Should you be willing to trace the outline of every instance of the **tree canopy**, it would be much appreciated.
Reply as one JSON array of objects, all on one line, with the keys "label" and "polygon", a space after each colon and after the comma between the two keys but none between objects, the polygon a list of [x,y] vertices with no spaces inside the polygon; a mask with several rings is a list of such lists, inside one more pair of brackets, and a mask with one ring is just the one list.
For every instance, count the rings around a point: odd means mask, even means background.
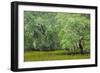
[{"label": "tree canopy", "polygon": [[38,50],[54,50],[58,49],[71,50],[81,50],[81,54],[83,51],[84,50],[90,50],[90,16],[89,14],[77,13],[72,13],[56,12],[47,12],[31,11],[24,11],[24,43],[25,41],[24,45],[25,49]]}]

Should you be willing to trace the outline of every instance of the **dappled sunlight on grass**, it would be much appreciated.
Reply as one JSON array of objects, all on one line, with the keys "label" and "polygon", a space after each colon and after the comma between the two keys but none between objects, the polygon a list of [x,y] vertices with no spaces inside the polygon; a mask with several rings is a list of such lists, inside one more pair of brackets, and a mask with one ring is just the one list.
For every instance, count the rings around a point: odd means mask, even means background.
[{"label": "dappled sunlight on grass", "polygon": [[90,55],[88,54],[82,54],[84,55],[80,54],[74,54],[70,55],[64,54],[66,53],[62,50],[58,50],[54,51],[25,51],[24,57],[24,61],[42,61],[55,60],[69,60],[73,59],[71,60],[76,59],[86,59],[90,58]]}]

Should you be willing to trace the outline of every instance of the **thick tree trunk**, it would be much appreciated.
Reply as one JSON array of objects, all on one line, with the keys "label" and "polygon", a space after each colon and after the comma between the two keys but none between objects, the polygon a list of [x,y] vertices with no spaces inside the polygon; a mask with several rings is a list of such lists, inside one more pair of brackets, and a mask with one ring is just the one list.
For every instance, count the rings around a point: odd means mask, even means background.
[{"label": "thick tree trunk", "polygon": [[83,37],[80,37],[79,43],[80,53],[83,54],[84,53],[83,50]]}]

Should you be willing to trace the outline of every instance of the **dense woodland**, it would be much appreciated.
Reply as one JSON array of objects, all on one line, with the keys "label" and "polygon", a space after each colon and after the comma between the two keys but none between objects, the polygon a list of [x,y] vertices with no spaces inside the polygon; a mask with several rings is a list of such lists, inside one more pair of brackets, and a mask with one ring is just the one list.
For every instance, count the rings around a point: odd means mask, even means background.
[{"label": "dense woodland", "polygon": [[56,12],[47,12],[31,11],[24,11],[24,47],[26,51],[29,50],[33,51],[36,50],[41,51],[58,50],[64,50],[66,53],[66,51],[73,52],[78,52],[82,54],[85,52],[88,52],[89,54],[90,48],[90,15],[88,14],[76,13],[72,13]]}]

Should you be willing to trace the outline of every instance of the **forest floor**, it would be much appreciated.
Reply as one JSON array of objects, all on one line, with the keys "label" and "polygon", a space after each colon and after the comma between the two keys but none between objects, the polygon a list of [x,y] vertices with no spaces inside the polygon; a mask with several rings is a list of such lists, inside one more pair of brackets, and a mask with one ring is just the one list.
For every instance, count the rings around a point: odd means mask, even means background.
[{"label": "forest floor", "polygon": [[55,51],[25,51],[24,54],[24,60],[25,62],[36,61],[43,61],[56,60],[69,60],[82,59],[89,59],[90,58],[90,54],[82,54],[84,55],[80,54],[76,54],[72,55],[74,54],[70,55],[64,54],[65,52],[62,50],[57,50]]}]

